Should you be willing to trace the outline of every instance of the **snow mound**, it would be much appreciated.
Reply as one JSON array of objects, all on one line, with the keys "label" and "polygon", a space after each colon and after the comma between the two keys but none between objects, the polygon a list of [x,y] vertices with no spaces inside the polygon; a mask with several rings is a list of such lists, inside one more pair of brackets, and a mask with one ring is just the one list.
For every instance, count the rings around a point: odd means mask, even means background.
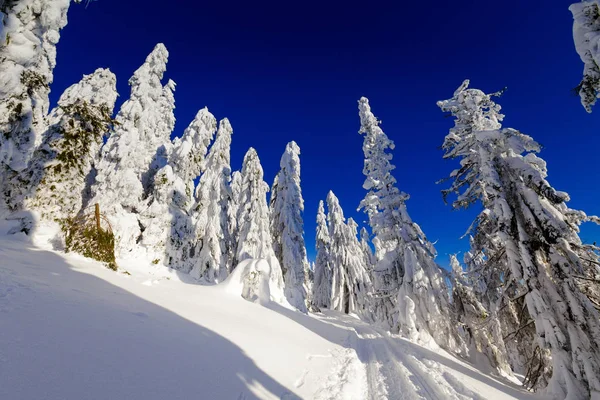
[{"label": "snow mound", "polygon": [[264,305],[268,304],[271,300],[277,301],[271,298],[271,292],[269,283],[269,279],[271,272],[271,268],[266,259],[248,259],[239,263],[228,278],[220,285],[224,288],[226,292],[242,297],[250,301]]}]

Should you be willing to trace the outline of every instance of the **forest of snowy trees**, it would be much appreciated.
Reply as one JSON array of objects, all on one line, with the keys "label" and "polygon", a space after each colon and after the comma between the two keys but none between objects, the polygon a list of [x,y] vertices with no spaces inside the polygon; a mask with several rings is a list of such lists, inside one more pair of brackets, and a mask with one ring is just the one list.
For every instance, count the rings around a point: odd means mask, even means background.
[{"label": "forest of snowy trees", "polygon": [[[467,359],[484,359],[501,375],[523,374],[525,387],[563,399],[600,399],[600,247],[580,240],[579,225],[600,219],[568,207],[569,195],[550,186],[546,162],[537,155],[542,148],[533,138],[513,128],[503,127],[497,94],[471,88],[468,79],[447,99],[436,104],[454,119],[442,145],[445,158],[456,160],[460,166],[448,176],[442,198],[454,209],[482,207],[468,230],[470,249],[461,260],[452,255],[450,272],[437,264],[435,246],[408,213],[409,196],[393,176],[394,142],[385,134],[366,97],[359,98],[356,128],[363,140],[364,198],[358,206],[366,215],[369,224],[363,227],[345,215],[340,201],[331,190],[318,206],[314,265],[309,262],[305,242],[300,146],[292,140],[282,151],[280,169],[271,185],[265,182],[258,152],[248,148],[240,171],[232,171],[230,157],[233,129],[227,118],[218,119],[203,107],[180,136],[174,134],[175,82],[164,79],[169,55],[165,46],[158,43],[129,80],[130,94],[119,110],[115,110],[117,77],[108,69],[98,69],[67,88],[51,110],[49,97],[61,29],[66,25],[70,0],[0,0],[0,217],[19,222],[16,231],[34,234],[37,224],[59,224],[89,212],[90,206],[98,204],[114,235],[114,252],[119,262],[135,257],[188,274],[203,284],[219,284],[235,273],[266,274],[270,299],[304,313],[330,309],[355,315],[422,344],[441,347]],[[600,2],[592,0],[572,4],[575,46],[584,64],[583,80],[576,90],[589,113],[600,95]],[[249,300],[256,299],[258,288],[245,288]],[[254,275],[240,278],[252,286]]]}]

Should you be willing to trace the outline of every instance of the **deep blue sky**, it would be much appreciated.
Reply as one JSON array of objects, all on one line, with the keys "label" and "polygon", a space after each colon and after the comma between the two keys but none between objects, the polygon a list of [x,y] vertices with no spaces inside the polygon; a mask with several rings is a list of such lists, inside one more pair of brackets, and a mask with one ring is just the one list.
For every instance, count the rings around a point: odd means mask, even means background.
[{"label": "deep blue sky", "polygon": [[[265,170],[265,179],[271,184],[287,141],[295,140],[301,148],[302,182],[305,201],[305,229],[309,258],[314,259],[314,222],[318,203],[331,188],[339,197],[346,214],[363,223],[365,215],[354,211],[364,195],[362,170],[363,158],[357,106],[360,96],[369,97],[375,115],[383,121],[382,129],[396,142],[394,160],[399,187],[411,195],[407,210],[432,241],[437,241],[440,263],[446,266],[448,254],[466,249],[468,240],[459,240],[478,210],[454,211],[443,203],[436,181],[447,176],[456,164],[442,159],[441,143],[452,123],[436,106],[436,100],[449,98],[465,78],[470,78],[472,86],[489,92],[509,87],[500,102],[507,117],[504,124],[531,135],[545,146],[541,155],[548,163],[550,184],[571,194],[569,206],[600,215],[600,163],[597,157],[600,147],[600,108],[589,116],[569,90],[578,84],[583,68],[572,43],[572,18],[567,8],[573,0],[557,0],[545,3],[517,0],[497,2],[468,1],[386,2],[245,2],[217,1],[99,0],[86,7],[73,5],[59,45],[52,96],[54,102],[64,89],[98,67],[108,67],[118,76],[119,104],[129,97],[128,80],[157,42],[164,42],[171,54],[166,75],[177,83],[175,135],[180,135],[200,107],[207,106],[217,118],[228,117],[233,125],[232,168],[239,169],[245,152],[251,146],[256,148]],[[586,241],[600,240],[600,228],[585,226],[581,237]]]}]

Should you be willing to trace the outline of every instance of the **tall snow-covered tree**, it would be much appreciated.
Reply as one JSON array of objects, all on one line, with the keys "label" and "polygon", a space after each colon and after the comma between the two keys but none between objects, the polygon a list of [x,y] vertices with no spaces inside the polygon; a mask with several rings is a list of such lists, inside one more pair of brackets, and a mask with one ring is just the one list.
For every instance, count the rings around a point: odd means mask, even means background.
[{"label": "tall snow-covered tree", "polygon": [[163,44],[158,44],[146,59],[145,63],[137,70],[129,81],[131,88],[130,98],[124,103],[116,117],[116,125],[103,148],[95,184],[92,188],[93,202],[98,202],[101,208],[111,221],[115,233],[119,238],[115,249],[120,253],[131,251],[145,226],[140,227],[139,215],[147,208],[146,196],[151,193],[155,173],[166,161],[166,153],[170,145],[170,135],[175,124],[173,91],[176,85],[171,80],[163,87],[161,80],[166,69],[168,54],[167,50]]},{"label": "tall snow-covered tree", "polygon": [[67,14],[71,0],[5,0],[0,3],[0,188],[0,217],[9,211],[6,201],[11,197],[9,181],[26,168],[36,146],[41,143],[41,137],[46,128],[45,118],[49,109],[49,94],[56,62],[56,45],[60,38],[60,30],[67,24]]},{"label": "tall snow-covered tree", "polygon": [[547,181],[546,163],[534,153],[540,152],[540,145],[530,137],[514,129],[500,127],[503,116],[490,96],[479,90],[468,89],[468,79],[455,92],[451,99],[438,102],[438,106],[455,117],[455,125],[444,140],[445,158],[460,160],[461,167],[451,173],[452,185],[443,194],[456,194],[453,208],[467,207],[480,200],[484,208],[473,225],[474,243],[473,253],[483,253],[485,258],[485,270],[502,273],[501,295],[508,305],[514,299],[523,299],[527,320],[520,320],[519,329],[535,325],[534,356],[549,352],[549,366],[540,366],[541,375],[539,379],[528,380],[531,387],[538,388],[548,381],[546,390],[556,399],[580,399],[600,396],[600,317],[589,300],[578,287],[577,279],[585,270],[578,248],[582,245],[577,231],[579,224],[588,218],[585,213],[567,208],[568,194],[555,190]]},{"label": "tall snow-covered tree", "polygon": [[[104,136],[109,130],[112,123],[111,117],[117,96],[115,75],[107,69],[98,69],[93,74],[85,75],[81,81],[71,86],[63,93],[58,102],[58,106],[51,111],[48,120],[48,128],[43,137],[41,145],[35,151],[28,168],[18,175],[19,186],[32,189],[25,200],[25,208],[39,211],[42,217],[51,220],[72,217],[78,213],[89,198],[89,186],[92,170],[98,157]],[[17,200],[13,194],[13,201]]]},{"label": "tall snow-covered tree", "polygon": [[194,180],[200,175],[205,159],[208,147],[215,134],[217,124],[214,116],[206,108],[202,108],[198,113],[181,137],[174,140],[167,164],[160,169],[154,177],[153,190],[149,206],[139,216],[141,225],[145,227],[140,243],[145,248],[150,259],[162,261],[171,267],[187,273],[193,268],[195,256],[196,236],[191,210],[194,204]]},{"label": "tall snow-covered tree", "polygon": [[302,312],[307,312],[306,301],[307,294],[306,275],[308,263],[304,238],[303,218],[304,204],[300,184],[300,147],[293,141],[288,143],[280,162],[281,169],[276,176],[272,187],[270,203],[270,214],[271,234],[273,241],[273,249],[282,269],[284,275],[285,293],[288,302]]},{"label": "tall snow-covered tree", "polygon": [[228,257],[229,253],[228,248],[230,241],[228,227],[228,205],[232,194],[229,185],[231,177],[230,154],[231,137],[233,130],[227,118],[220,121],[217,135],[206,160],[204,170],[199,182],[196,192],[196,209],[197,215],[195,225],[198,242],[192,275],[197,278],[203,278],[209,282],[220,282],[226,278],[230,269]]},{"label": "tall snow-covered tree", "polygon": [[569,9],[572,12],[574,20],[573,29],[573,35],[575,47],[584,65],[582,82],[575,89],[581,98],[581,102],[587,112],[591,112],[600,93],[600,3],[596,0],[584,0],[571,5]]},{"label": "tall snow-covered tree", "polygon": [[364,263],[364,256],[357,237],[357,224],[350,218],[346,224],[342,209],[336,196],[330,191],[327,197],[328,211],[328,218],[332,272],[331,309],[346,313],[355,313],[370,317],[369,298],[371,294],[371,282]]},{"label": "tall snow-covered tree", "polygon": [[363,97],[359,101],[359,114],[361,122],[360,133],[364,135],[363,151],[365,156],[363,173],[367,176],[363,186],[368,192],[359,206],[367,213],[372,231],[375,237],[374,241],[377,264],[373,271],[375,288],[378,293],[375,297],[375,320],[384,323],[389,328],[426,342],[432,337],[439,345],[455,350],[459,348],[453,328],[447,288],[440,267],[433,261],[436,254],[434,247],[427,239],[419,226],[412,221],[407,211],[405,201],[410,197],[396,188],[396,180],[391,173],[395,167],[391,163],[394,144],[381,129],[378,121],[371,111],[368,99]]},{"label": "tall snow-covered tree", "polygon": [[268,261],[271,269],[270,274],[270,291],[274,300],[278,302],[284,302],[284,284],[281,268],[273,250],[272,241],[269,224],[269,213],[266,196],[269,189],[268,185],[263,179],[263,170],[256,152],[254,148],[250,148],[244,157],[240,180],[240,194],[237,202],[238,206],[237,217],[237,231],[238,239],[236,257],[237,262],[241,262],[247,259],[264,259]]},{"label": "tall snow-covered tree", "polygon": [[329,234],[329,228],[327,224],[327,217],[325,213],[323,200],[320,200],[318,208],[316,234],[316,258],[314,268],[314,280],[312,288],[312,304],[317,308],[329,308],[331,303],[332,269],[332,263],[330,249],[331,240]]}]

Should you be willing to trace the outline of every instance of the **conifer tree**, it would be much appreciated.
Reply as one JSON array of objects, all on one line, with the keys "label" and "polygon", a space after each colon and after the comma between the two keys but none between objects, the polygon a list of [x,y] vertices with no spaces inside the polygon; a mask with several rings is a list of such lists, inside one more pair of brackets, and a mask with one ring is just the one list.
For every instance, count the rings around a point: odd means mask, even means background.
[{"label": "conifer tree", "polygon": [[0,3],[0,81],[0,189],[0,217],[13,210],[5,203],[14,196],[10,182],[18,173],[26,169],[36,146],[41,143],[42,135],[46,129],[45,118],[49,110],[49,97],[50,85],[53,80],[53,71],[56,64],[56,45],[60,38],[60,30],[67,24],[67,14],[71,0],[7,0]]},{"label": "conifer tree", "polygon": [[302,312],[307,312],[306,301],[307,294],[306,275],[308,264],[304,239],[303,219],[304,203],[300,186],[300,149],[294,141],[288,143],[280,163],[281,170],[276,176],[272,187],[270,205],[270,215],[271,233],[273,240],[273,249],[282,269],[284,275],[285,293],[288,302]]},{"label": "conifer tree", "polygon": [[240,195],[237,202],[238,206],[237,215],[237,232],[238,240],[236,248],[236,259],[238,263],[248,259],[266,259],[270,266],[270,289],[271,295],[276,302],[284,302],[284,286],[281,268],[273,251],[271,234],[269,227],[269,213],[266,198],[269,187],[263,179],[263,170],[256,152],[254,148],[250,148],[244,158],[240,179]]},{"label": "conifer tree", "polygon": [[196,252],[198,255],[194,262],[192,277],[203,278],[209,282],[220,282],[226,278],[230,269],[228,258],[229,253],[228,247],[231,242],[229,236],[227,211],[231,195],[231,190],[229,186],[231,177],[230,154],[231,137],[233,130],[227,118],[220,121],[216,138],[210,149],[196,192],[196,220],[195,224],[198,243]]},{"label": "conifer tree", "polygon": [[[43,137],[41,145],[36,149],[28,168],[19,175],[19,183],[14,187],[31,188],[32,192],[25,198],[25,208],[38,210],[43,218],[53,220],[74,217],[89,199],[89,182],[92,177],[92,171],[97,160],[104,135],[108,132],[112,123],[111,117],[117,96],[115,75],[107,69],[98,69],[93,74],[85,75],[80,82],[71,86],[63,93],[58,102],[58,106],[50,112],[48,119],[49,126]],[[17,197],[13,195],[12,201],[17,201]]]},{"label": "conifer tree", "polygon": [[157,261],[162,261],[171,267],[187,273],[191,271],[195,258],[196,234],[191,210],[194,204],[194,180],[199,176],[206,157],[207,149],[216,131],[216,118],[204,107],[198,113],[181,137],[174,140],[167,164],[160,169],[154,177],[153,190],[149,206],[139,216],[141,225],[145,227],[139,244],[146,249],[148,258]]},{"label": "conifer tree", "polygon": [[367,99],[363,97],[359,101],[359,112],[361,123],[360,133],[364,135],[363,149],[365,157],[363,173],[367,176],[363,186],[368,192],[359,206],[367,213],[372,231],[376,239],[374,241],[377,264],[373,272],[376,292],[375,305],[375,320],[383,323],[392,330],[401,332],[412,338],[428,342],[431,337],[440,345],[456,351],[460,346],[453,329],[447,288],[441,270],[434,260],[436,253],[434,247],[427,239],[419,226],[412,221],[407,211],[405,202],[410,197],[396,188],[396,181],[390,172],[396,167],[391,164],[392,155],[388,152],[394,149],[394,144],[379,126],[379,122],[372,113]]},{"label": "conifer tree", "polygon": [[370,317],[370,308],[368,303],[371,290],[371,282],[364,264],[364,255],[357,238],[357,224],[350,218],[346,224],[342,209],[336,196],[330,191],[327,198],[328,208],[328,220],[330,244],[332,272],[331,309],[346,313],[356,313]]},{"label": "conifer tree", "polygon": [[151,193],[155,173],[166,161],[166,152],[170,146],[170,137],[175,121],[173,112],[174,106],[173,92],[175,85],[171,80],[163,87],[161,80],[166,69],[168,54],[164,44],[158,44],[146,59],[145,63],[137,70],[129,81],[131,88],[130,98],[122,106],[116,117],[116,126],[102,149],[95,184],[92,188],[93,202],[100,204],[101,208],[111,221],[115,234],[119,237],[116,248],[118,253],[130,252],[146,227],[140,224],[140,214],[148,208],[146,197]]},{"label": "conifer tree", "polygon": [[[585,270],[578,248],[582,245],[577,231],[579,224],[589,218],[583,212],[570,209],[565,205],[569,198],[566,193],[557,191],[548,183],[546,163],[534,153],[540,152],[540,145],[530,137],[514,129],[500,127],[503,116],[490,96],[479,90],[468,89],[468,79],[455,92],[451,99],[438,102],[438,106],[455,117],[455,125],[444,140],[445,158],[460,160],[461,167],[451,173],[452,184],[443,195],[455,194],[454,208],[464,208],[479,200],[485,206],[473,226],[474,234],[473,253],[485,256],[483,276],[502,274],[503,283],[499,293],[505,304],[514,306],[514,300],[522,300],[527,318],[518,319],[520,326],[513,332],[504,333],[505,337],[530,326],[535,326],[532,362],[540,364],[534,371],[540,371],[540,377],[534,374],[525,377],[530,387],[539,388],[547,383],[547,391],[556,398],[565,399],[588,398],[600,395],[600,317],[589,300],[579,289],[576,280]],[[547,360],[551,365],[544,365],[545,352],[549,353]]]},{"label": "conifer tree", "polygon": [[323,200],[320,200],[318,208],[316,234],[316,258],[314,268],[314,280],[312,290],[312,305],[317,308],[329,308],[331,301],[332,269],[330,246],[331,242],[329,234],[329,228],[327,225],[327,217],[325,213]]}]

